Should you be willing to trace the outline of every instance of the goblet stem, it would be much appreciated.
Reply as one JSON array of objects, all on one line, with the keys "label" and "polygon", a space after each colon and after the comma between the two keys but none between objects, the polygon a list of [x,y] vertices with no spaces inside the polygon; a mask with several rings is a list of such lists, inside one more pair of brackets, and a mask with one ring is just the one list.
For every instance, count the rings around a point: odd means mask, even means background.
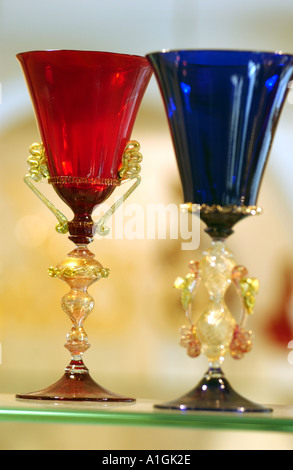
[{"label": "goblet stem", "polygon": [[[255,297],[258,287],[258,281],[254,278],[247,277],[247,270],[242,266],[237,266],[234,257],[223,239],[213,239],[210,249],[206,251],[200,262],[190,262],[190,274],[182,278],[177,278],[174,285],[182,290],[181,301],[190,325],[181,329],[181,345],[186,348],[189,356],[195,358],[202,352],[206,355],[209,363],[209,368],[202,379],[195,388],[185,395],[173,401],[154,406],[156,407],[183,410],[198,410],[246,412],[255,411],[261,412],[272,410],[268,408],[250,401],[235,392],[223,374],[221,366],[225,357],[229,353],[236,359],[241,359],[251,348],[251,332],[243,330],[243,322],[247,313],[252,313]],[[203,282],[209,294],[209,302],[197,321],[193,324],[191,313],[192,301],[199,282]],[[237,324],[225,301],[225,294],[228,288],[233,282],[242,300],[242,313],[240,324]]]},{"label": "goblet stem", "polygon": [[63,377],[56,383],[42,391],[25,394],[18,394],[17,398],[76,401],[129,402],[135,401],[134,399],[115,394],[103,388],[92,379],[87,368],[84,364],[83,359],[84,352],[90,347],[83,325],[85,320],[94,307],[94,299],[88,292],[88,288],[91,284],[100,279],[108,276],[109,270],[103,267],[99,262],[94,259],[94,254],[90,252],[86,245],[77,245],[75,249],[67,255],[67,258],[56,266],[49,269],[49,273],[52,277],[56,277],[66,282],[69,286],[70,290],[62,299],[61,306],[72,322],[72,327],[67,336],[65,347],[71,354],[71,360],[69,364],[65,369]]}]

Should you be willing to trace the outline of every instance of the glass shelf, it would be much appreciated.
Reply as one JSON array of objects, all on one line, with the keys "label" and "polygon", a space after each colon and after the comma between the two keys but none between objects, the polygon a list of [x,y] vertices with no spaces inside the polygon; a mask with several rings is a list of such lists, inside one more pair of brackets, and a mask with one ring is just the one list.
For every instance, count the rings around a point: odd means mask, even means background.
[{"label": "glass shelf", "polygon": [[133,404],[116,404],[82,403],[78,404],[24,400],[17,400],[14,395],[0,395],[0,422],[32,422],[78,424],[111,425],[136,426],[155,426],[194,429],[200,428],[205,429],[257,431],[293,432],[293,406],[286,406],[280,405],[272,406],[273,413],[253,413],[249,414],[214,412],[181,412],[165,410],[157,410],[153,406],[157,401],[138,400]]}]

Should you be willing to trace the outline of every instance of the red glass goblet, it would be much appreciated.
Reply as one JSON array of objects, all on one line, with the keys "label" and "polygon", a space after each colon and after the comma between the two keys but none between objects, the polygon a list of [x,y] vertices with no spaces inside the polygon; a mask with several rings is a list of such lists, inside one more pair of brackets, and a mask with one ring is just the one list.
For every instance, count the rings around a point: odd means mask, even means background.
[{"label": "red glass goblet", "polygon": [[[94,301],[87,289],[95,281],[108,276],[110,271],[97,262],[87,246],[92,241],[98,226],[92,221],[92,212],[101,203],[106,200],[122,181],[136,179],[135,183],[125,196],[111,209],[111,213],[124,201],[140,181],[139,173],[141,156],[138,142],[129,141],[139,107],[152,73],[151,67],[145,57],[94,51],[51,50],[26,52],[18,55],[31,97],[42,142],[31,146],[29,161],[30,169],[25,182],[56,216],[58,220],[57,231],[63,233],[69,232],[69,238],[77,245],[67,258],[49,271],[52,276],[64,280],[70,287],[70,291],[62,298],[62,307],[72,320],[72,329],[68,334],[65,346],[71,354],[71,360],[61,380],[44,390],[16,395],[20,398],[84,401],[133,401],[133,399],[115,394],[104,389],[92,379],[83,361],[83,354],[90,346],[82,324],[94,306]],[[44,197],[34,184],[44,178],[51,183],[58,195],[73,211],[73,219],[69,221]],[[106,232],[102,222],[98,227],[99,233]]]}]

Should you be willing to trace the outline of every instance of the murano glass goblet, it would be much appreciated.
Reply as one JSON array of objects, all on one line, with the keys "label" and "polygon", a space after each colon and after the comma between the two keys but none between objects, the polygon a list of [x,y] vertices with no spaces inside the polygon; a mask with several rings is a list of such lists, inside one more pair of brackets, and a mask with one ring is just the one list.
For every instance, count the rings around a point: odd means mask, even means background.
[{"label": "murano glass goblet", "polygon": [[[238,394],[230,385],[222,371],[223,360],[230,353],[234,359],[240,359],[252,348],[252,332],[246,328],[246,319],[253,311],[259,284],[257,279],[249,276],[246,267],[237,265],[232,252],[227,247],[226,240],[233,232],[234,225],[247,216],[259,214],[262,210],[256,205],[261,182],[276,128],[293,70],[293,57],[286,54],[243,51],[199,50],[158,51],[147,55],[155,73],[165,106],[181,180],[184,198],[183,209],[199,214],[212,241],[211,246],[200,261],[191,261],[188,274],[175,280],[174,286],[181,290],[181,299],[188,323],[181,331],[181,345],[186,348],[189,356],[196,357],[203,352],[208,359],[209,367],[201,382],[187,394],[173,401],[156,405],[160,408],[246,412],[271,410],[267,407],[254,403]],[[209,302],[203,312],[194,314],[192,304],[197,287],[201,281],[209,293]],[[232,313],[225,300],[226,291],[230,285],[234,285],[241,298],[241,311]]]},{"label": "murano glass goblet", "polygon": [[[94,307],[94,301],[87,288],[94,282],[109,275],[109,269],[102,266],[87,247],[93,240],[95,233],[106,235],[109,230],[106,224],[107,220],[140,183],[140,162],[142,158],[138,142],[129,140],[140,104],[153,71],[145,57],[107,52],[63,50],[21,52],[18,56],[30,93],[42,142],[30,146],[29,171],[25,178],[26,183],[54,214],[58,218],[57,232],[69,234],[69,239],[75,244],[75,248],[64,261],[49,269],[49,274],[66,282],[71,289],[62,299],[62,307],[73,323],[65,345],[71,355],[71,360],[60,380],[54,384],[41,391],[18,394],[16,398],[58,400],[133,402],[133,398],[124,397],[106,390],[92,379],[83,361],[83,355],[90,345],[83,325],[86,318]],[[53,187],[59,196],[72,210],[74,217],[70,222],[37,188],[35,182],[46,179]],[[108,198],[117,186],[132,179],[132,184],[97,223],[93,223],[92,214],[94,209]]]}]

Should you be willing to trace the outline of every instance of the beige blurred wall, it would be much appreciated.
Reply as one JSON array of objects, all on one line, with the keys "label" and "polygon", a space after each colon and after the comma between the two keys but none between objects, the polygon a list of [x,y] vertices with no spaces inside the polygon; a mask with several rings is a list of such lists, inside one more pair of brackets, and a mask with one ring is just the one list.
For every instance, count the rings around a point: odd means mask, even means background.
[{"label": "beige blurred wall", "polygon": [[[48,48],[68,48],[106,50],[142,54],[162,48],[231,48],[293,51],[293,6],[289,1],[271,2],[246,2],[241,5],[231,1],[119,1],[52,1],[48,2],[0,0],[0,78],[2,94],[0,109],[0,149],[1,161],[0,184],[1,225],[0,264],[0,340],[2,348],[2,363],[0,367],[0,393],[25,392],[48,385],[60,377],[70,357],[63,346],[71,323],[59,306],[61,298],[69,289],[65,284],[48,276],[47,268],[60,262],[72,248],[72,243],[54,231],[55,219],[23,183],[29,146],[39,138],[26,88],[15,54],[24,50]],[[174,398],[190,389],[201,377],[207,366],[205,357],[191,360],[178,345],[179,338],[178,329],[185,321],[178,293],[172,286],[175,276],[187,273],[188,260],[201,257],[201,252],[209,246],[209,240],[201,227],[200,248],[195,252],[181,251],[180,240],[95,240],[91,248],[100,262],[111,270],[110,277],[93,285],[90,290],[97,304],[85,324],[91,346],[84,359],[95,379],[108,388],[118,393],[159,400]],[[293,198],[290,182],[292,167],[292,104],[288,98],[283,112],[260,194],[259,203],[264,209],[264,215],[246,220],[237,225],[229,243],[238,262],[247,266],[251,275],[258,277],[261,285],[255,313],[249,324],[255,333],[254,350],[239,363],[227,358],[224,369],[231,382],[252,399],[266,403],[293,404],[293,365],[289,364],[287,344],[279,345],[265,332],[271,318],[277,318],[284,303],[284,286],[292,265],[292,244]],[[127,204],[136,203],[145,208],[150,203],[181,203],[180,183],[166,119],[156,83],[153,78],[143,101],[132,136],[140,142],[143,155],[142,183]],[[80,448],[152,448],[227,448],[240,445],[236,435],[234,442],[230,433],[165,430],[125,430],[122,439],[116,428],[104,430],[83,428],[84,432],[79,444]],[[24,439],[22,425],[0,423],[0,448],[73,448],[70,437],[74,432],[71,427],[31,425]],[[42,189],[60,209],[70,216],[70,212],[49,187],[43,184]],[[276,435],[273,440],[279,448],[291,446],[291,437]],[[252,448],[256,445],[253,435],[241,435],[242,446]],[[272,448],[271,436],[258,435],[258,446]],[[196,307],[200,310],[206,301],[205,294],[200,293]],[[288,316],[292,323],[293,313],[289,304]]]}]

